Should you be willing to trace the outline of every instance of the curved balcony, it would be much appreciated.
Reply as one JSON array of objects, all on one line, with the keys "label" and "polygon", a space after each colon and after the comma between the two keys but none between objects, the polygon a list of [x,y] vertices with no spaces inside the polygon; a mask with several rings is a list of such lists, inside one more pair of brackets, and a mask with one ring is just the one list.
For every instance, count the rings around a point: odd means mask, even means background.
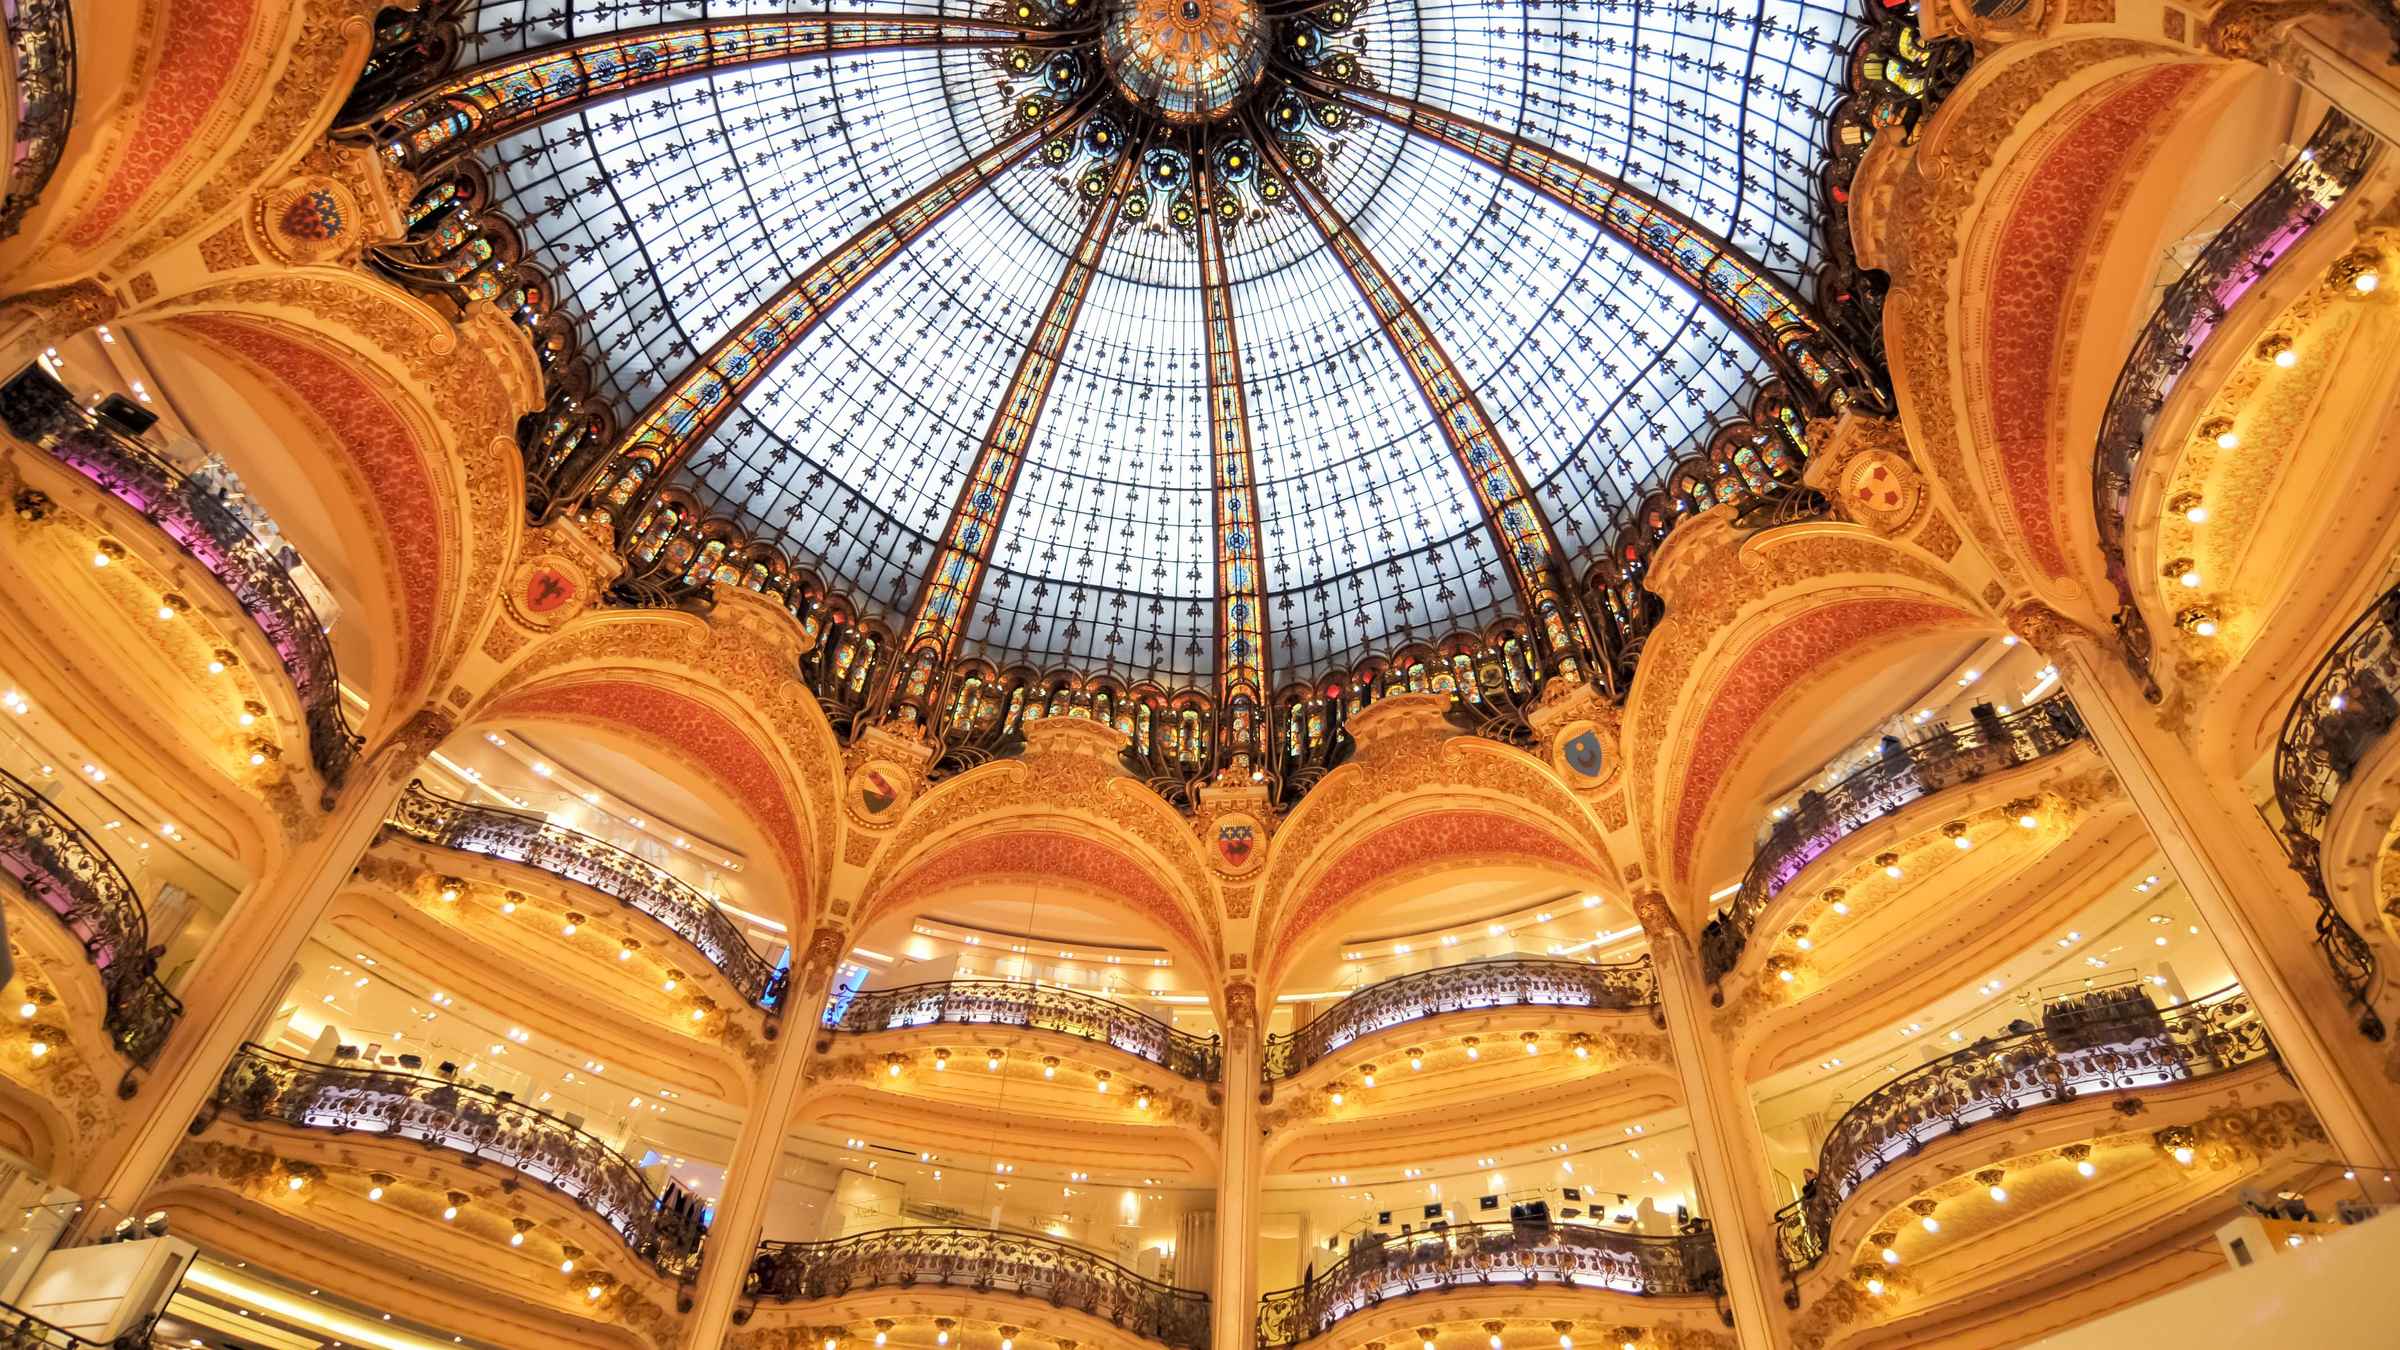
[{"label": "curved balcony", "polygon": [[1539,958],[1499,958],[1408,973],[1366,987],[1342,999],[1299,1030],[1266,1038],[1261,1074],[1269,1081],[1292,1078],[1363,1035],[1394,1026],[1463,1011],[1534,1005],[1631,1012],[1657,1008],[1659,999],[1656,977],[1648,954],[1628,963],[1598,964]]},{"label": "curved balcony", "polygon": [[663,1209],[660,1195],[632,1162],[600,1139],[554,1115],[501,1093],[424,1075],[316,1063],[246,1043],[228,1067],[194,1133],[225,1109],[251,1122],[268,1121],[305,1129],[379,1134],[498,1163],[561,1193],[614,1229],[629,1248],[670,1280],[687,1281],[698,1271],[703,1227]]},{"label": "curved balcony", "polygon": [[14,0],[0,6],[12,61],[14,143],[5,148],[5,195],[0,197],[0,240],[13,236],[47,184],[63,154],[70,129],[75,98],[75,45],[69,0]]},{"label": "curved balcony", "polygon": [[771,1011],[779,1007],[786,987],[786,973],[753,949],[732,921],[703,894],[665,869],[604,841],[552,823],[538,815],[476,805],[444,797],[412,781],[386,821],[387,828],[422,843],[524,865],[595,890],[657,921],[716,967],[748,1001]]},{"label": "curved balcony", "polygon": [[2085,1003],[2052,1004],[2041,1030],[1978,1043],[1893,1078],[1857,1102],[1835,1123],[1819,1152],[1813,1189],[1775,1214],[1779,1255],[1786,1275],[1794,1280],[1825,1257],[1830,1230],[1843,1202],[1871,1177],[1931,1142],[1981,1123],[2098,1092],[2129,1092],[2219,1074],[2272,1058],[2276,1053],[2245,992],[2236,988],[2175,1008],[2159,1010],[2135,986],[2125,991],[2102,991]]},{"label": "curved balcony", "polygon": [[1699,946],[1706,978],[1717,983],[1738,964],[1748,938],[1770,903],[1809,864],[1849,836],[1912,803],[1948,789],[2061,751],[2087,735],[2081,717],[2063,694],[2003,717],[1946,728],[1848,775],[1826,791],[1805,793],[1796,808],[1776,825],[1755,854],[1735,898],[1704,927]]},{"label": "curved balcony", "polygon": [[2377,147],[2373,132],[2330,109],[2301,153],[2216,234],[2164,296],[2133,347],[2105,406],[2095,451],[2092,500],[2103,555],[2119,600],[2116,627],[2127,660],[2156,696],[2157,685],[2150,672],[2151,641],[2126,569],[2125,520],[2139,463],[2155,421],[2175,387],[2238,300],[2290,252],[2363,177]]},{"label": "curved balcony", "polygon": [[745,1296],[762,1302],[832,1299],[856,1290],[942,1286],[1004,1291],[1088,1314],[1178,1350],[1206,1350],[1209,1340],[1210,1296],[1148,1279],[1102,1256],[1048,1238],[982,1229],[946,1227],[903,1227],[814,1242],[762,1242],[745,1283]]},{"label": "curved balcony", "polygon": [[363,743],[348,723],[331,641],[303,593],[242,520],[213,495],[156,452],[79,407],[66,387],[36,367],[29,367],[0,388],[0,421],[154,523],[185,553],[216,579],[268,640],[294,686],[308,731],[312,763],[324,786],[325,807],[345,781]]},{"label": "curved balcony", "polygon": [[1053,1032],[1111,1046],[1195,1082],[1214,1083],[1221,1076],[1222,1056],[1217,1036],[1202,1038],[1102,998],[1050,987],[1000,980],[953,980],[858,992],[828,1005],[822,1022],[827,1031],[861,1034],[938,1024],[1019,1028]]},{"label": "curved balcony", "polygon": [[[0,770],[0,868],[17,880],[28,898],[49,909],[79,941],[99,973],[107,1005],[103,1023],[120,1053],[136,1066],[152,1063],[183,1010],[181,1003],[155,976],[156,955],[149,950],[146,915],[137,889],[90,836],[62,814],[32,786]],[[119,1085],[120,1095],[131,1096],[134,1082],[129,1074]]]},{"label": "curved balcony", "polygon": [[2314,941],[2357,1015],[2361,1032],[2380,1040],[2383,1023],[2369,1001],[2376,983],[2376,960],[2368,943],[2335,906],[2323,872],[2322,839],[2342,787],[2400,717],[2400,585],[2386,592],[2345,630],[2303,684],[2279,732],[2274,763],[2274,783],[2284,845],[2292,868],[2301,875],[2319,906]]},{"label": "curved balcony", "polygon": [[1722,1290],[1722,1275],[1713,1234],[1704,1222],[1681,1235],[1657,1236],[1545,1220],[1457,1225],[1354,1248],[1345,1258],[1305,1284],[1263,1295],[1256,1318],[1255,1341],[1260,1350],[1297,1345],[1325,1333],[1344,1318],[1389,1299],[1416,1293],[1468,1288],[1549,1283],[1655,1297],[1712,1296]]}]

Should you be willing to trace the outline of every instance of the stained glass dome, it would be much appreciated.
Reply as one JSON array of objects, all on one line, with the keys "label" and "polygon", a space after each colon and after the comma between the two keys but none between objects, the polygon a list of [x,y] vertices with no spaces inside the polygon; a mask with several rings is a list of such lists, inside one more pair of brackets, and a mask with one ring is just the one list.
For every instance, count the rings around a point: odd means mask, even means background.
[{"label": "stained glass dome", "polygon": [[419,144],[471,143],[495,207],[552,279],[623,447],[661,446],[627,479],[622,454],[598,481],[628,508],[672,485],[852,596],[861,610],[999,664],[1110,669],[1124,679],[1213,688],[1232,642],[1275,685],[1524,611],[1540,578],[1578,574],[1642,492],[1773,380],[1838,399],[1839,353],[1815,321],[1824,129],[1859,22],[1848,8],[1805,0],[1695,4],[1433,0],[921,0],[836,11],[771,4],[492,0],[460,7],[457,70],[495,79],[410,124]]}]

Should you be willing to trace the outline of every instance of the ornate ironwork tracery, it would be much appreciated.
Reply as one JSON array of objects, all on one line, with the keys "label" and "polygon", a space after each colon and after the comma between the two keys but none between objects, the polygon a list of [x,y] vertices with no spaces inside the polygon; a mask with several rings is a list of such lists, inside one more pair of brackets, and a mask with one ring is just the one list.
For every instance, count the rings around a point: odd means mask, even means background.
[{"label": "ornate ironwork tracery", "polygon": [[29,366],[0,389],[0,418],[15,435],[42,446],[58,460],[155,524],[177,547],[217,580],[266,638],[292,682],[305,720],[313,765],[323,786],[326,809],[345,782],[363,743],[349,725],[331,643],[325,629],[292,577],[232,511],[160,454],[79,406],[68,389],[38,366]]},{"label": "ornate ironwork tracery", "polygon": [[823,1018],[826,1029],[847,1034],[864,1034],[929,1025],[1017,1027],[1056,1032],[1111,1046],[1194,1081],[1216,1082],[1223,1068],[1218,1037],[1198,1037],[1109,1000],[1064,989],[1003,980],[951,980],[859,992],[838,1006],[829,1005]]},{"label": "ornate ironwork tracery", "polygon": [[509,1095],[449,1079],[380,1069],[318,1063],[246,1043],[228,1067],[210,1101],[210,1113],[232,1110],[248,1121],[269,1120],[296,1128],[378,1134],[501,1164],[568,1197],[616,1231],[627,1247],[673,1281],[689,1281],[698,1271],[704,1227],[671,1211],[635,1164],[590,1132]]},{"label": "ornate ironwork tracery", "polygon": [[[0,770],[0,868],[15,879],[29,898],[52,913],[79,940],[99,974],[106,1001],[104,1025],[119,1051],[134,1065],[146,1067],[154,1060],[184,1008],[155,974],[158,953],[150,949],[146,914],[137,889],[94,840],[30,784]],[[131,1095],[131,1074],[120,1084],[120,1092]]]},{"label": "ornate ironwork tracery", "polygon": [[1793,1280],[1827,1256],[1826,1243],[1843,1202],[1869,1178],[1934,1140],[1992,1120],[2098,1093],[2130,1092],[2222,1073],[2270,1059],[2277,1054],[2247,994],[2237,988],[2163,1011],[2139,997],[2113,1002],[2087,1017],[2071,1006],[2046,1017],[2043,1030],[1979,1042],[1893,1078],[1863,1097],[1836,1121],[1819,1150],[1814,1188],[1775,1215],[1779,1258]]},{"label": "ornate ironwork tracery", "polygon": [[1534,1006],[1629,1012],[1654,1010],[1658,1005],[1658,986],[1650,957],[1646,953],[1632,962],[1605,964],[1545,958],[1513,957],[1474,961],[1403,974],[1360,989],[1325,1010],[1298,1031],[1269,1036],[1265,1043],[1261,1074],[1268,1081],[1294,1077],[1357,1038],[1388,1027],[1453,1013],[1519,1006]]},{"label": "ornate ironwork tracery", "polygon": [[598,891],[660,923],[716,967],[749,1002],[772,1011],[780,1006],[788,974],[760,954],[711,900],[672,873],[614,845],[531,814],[466,803],[438,795],[415,781],[401,795],[386,823],[395,832],[425,843],[525,865]]},{"label": "ornate ironwork tracery", "polygon": [[961,1286],[981,1291],[1003,1291],[1096,1316],[1132,1333],[1179,1350],[1208,1350],[1210,1296],[1146,1278],[1096,1253],[1045,1237],[983,1229],[928,1226],[886,1229],[828,1241],[761,1243],[745,1283],[745,1295],[760,1301],[802,1301],[838,1297],[853,1290]]}]

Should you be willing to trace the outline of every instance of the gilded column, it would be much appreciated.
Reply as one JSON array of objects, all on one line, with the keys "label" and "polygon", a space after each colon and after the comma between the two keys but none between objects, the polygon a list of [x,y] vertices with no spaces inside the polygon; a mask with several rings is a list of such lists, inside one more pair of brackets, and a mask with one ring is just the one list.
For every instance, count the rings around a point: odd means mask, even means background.
[{"label": "gilded column", "polygon": [[1655,891],[1638,894],[1632,904],[1648,938],[1665,1023],[1694,1136],[1702,1214],[1713,1226],[1738,1342],[1747,1350],[1783,1350],[1792,1345],[1784,1307],[1787,1285],[1781,1275],[1773,1223],[1776,1208],[1764,1146],[1745,1077],[1711,1027],[1711,996],[1697,953],[1664,897]]},{"label": "gilded column", "polygon": [[790,976],[782,1034],[774,1041],[770,1061],[747,1110],[726,1169],[725,1187],[707,1235],[691,1315],[682,1344],[695,1350],[714,1350],[727,1342],[758,1245],[803,1076],[848,939],[841,927],[819,925]]},{"label": "gilded column", "polygon": [[142,1107],[128,1127],[100,1144],[69,1186],[119,1212],[138,1212],[139,1202],[186,1134],[240,1046],[275,1012],[289,987],[288,973],[335,895],[360,861],[419,764],[455,727],[449,714],[429,708],[418,712],[357,767],[313,836],[280,864],[260,877],[236,900],[182,992],[184,1011],[141,1089]]},{"label": "gilded column", "polygon": [[1258,1214],[1264,1150],[1258,1120],[1261,1073],[1260,1017],[1255,987],[1247,980],[1237,980],[1226,989],[1221,1166],[1216,1215],[1216,1264],[1211,1288],[1212,1346],[1217,1350],[1241,1350],[1254,1342],[1257,1289]]},{"label": "gilded column", "polygon": [[2011,610],[2010,624],[2053,664],[2093,738],[2226,956],[2233,973],[2256,1004],[2284,1064],[2308,1098],[2344,1160],[2386,1165],[2400,1160],[2400,1086],[2394,1085],[2378,1019],[2376,1039],[2362,1033],[2362,1011],[2351,1003],[2316,944],[2317,906],[2283,856],[2266,822],[2243,790],[2205,772],[2182,741],[2162,725],[2131,674],[2100,637],[2038,603]]}]

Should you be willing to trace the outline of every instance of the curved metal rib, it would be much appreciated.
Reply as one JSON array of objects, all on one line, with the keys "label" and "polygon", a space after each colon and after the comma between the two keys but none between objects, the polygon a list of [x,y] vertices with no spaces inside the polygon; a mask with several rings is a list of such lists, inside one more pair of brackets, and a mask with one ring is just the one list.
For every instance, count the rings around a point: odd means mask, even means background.
[{"label": "curved metal rib", "polygon": [[1722,1271],[1712,1230],[1704,1222],[1671,1237],[1647,1235],[1586,1222],[1555,1222],[1548,1216],[1518,1221],[1457,1224],[1393,1238],[1370,1235],[1337,1263],[1305,1284],[1263,1295],[1255,1321],[1256,1350],[1295,1346],[1324,1334],[1343,1319],[1393,1298],[1463,1286],[1556,1284],[1600,1288],[1653,1297],[1710,1296],[1722,1289]]},{"label": "curved metal rib", "polygon": [[1882,407],[1886,402],[1879,377],[1858,360],[1806,300],[1743,251],[1656,197],[1549,148],[1443,108],[1379,91],[1312,80],[1320,91],[1395,126],[1453,150],[1554,201],[1602,229],[1632,251],[1690,286],[1821,412],[1835,407],[1837,393]]},{"label": "curved metal rib", "polygon": [[477,66],[344,128],[369,134],[392,164],[415,173],[532,126],[647,88],[762,64],[810,57],[933,46],[990,47],[1044,43],[1058,35],[995,19],[969,19],[917,14],[848,13],[776,18],[721,18],[604,33]]},{"label": "curved metal rib", "polygon": [[742,401],[749,390],[877,271],[1035,145],[1071,124],[1082,105],[1069,103],[1015,132],[898,205],[801,273],[748,315],[659,394],[618,441],[612,452],[564,467],[550,498],[554,511],[579,498],[604,462],[614,462],[620,481],[636,471],[647,474],[646,484],[615,502],[620,541],[639,517],[638,502],[664,482]]},{"label": "curved metal rib", "polygon": [[1500,958],[1408,973],[1362,988],[1333,1005],[1298,1031],[1267,1037],[1261,1073],[1269,1082],[1296,1076],[1357,1038],[1388,1027],[1458,1012],[1517,1006],[1570,1007],[1609,1011],[1641,1011],[1658,1007],[1658,988],[1651,958],[1646,954],[1631,962],[1600,964],[1542,958]]},{"label": "curved metal rib", "polygon": [[825,1010],[824,1026],[839,1033],[862,1034],[934,1024],[1013,1027],[1052,1031],[1111,1046],[1194,1081],[1215,1083],[1221,1074],[1221,1053],[1217,1037],[1201,1038],[1105,999],[1062,989],[1002,980],[954,980],[859,992]]},{"label": "curved metal rib", "polygon": [[1980,1122],[2102,1091],[2126,1092],[2204,1077],[2270,1059],[2277,1054],[2245,993],[2237,987],[2167,1011],[2154,1007],[2135,985],[2049,1006],[2042,1030],[1976,1044],[1902,1074],[1865,1095],[1836,1122],[1820,1149],[1814,1188],[1775,1215],[1779,1255],[1786,1275],[1795,1278],[1824,1258],[1832,1225],[1843,1202],[1872,1176],[1935,1140]]},{"label": "curved metal rib", "polygon": [[698,1270],[704,1226],[697,1209],[683,1214],[668,1209],[637,1166],[597,1137],[555,1115],[485,1088],[418,1074],[317,1063],[245,1043],[229,1065],[210,1103],[211,1113],[231,1109],[250,1121],[270,1120],[293,1127],[388,1136],[498,1162],[565,1195],[614,1229],[629,1248],[672,1280],[689,1280]]},{"label": "curved metal rib", "polygon": [[1952,726],[1851,773],[1824,793],[1804,793],[1799,807],[1777,824],[1759,847],[1734,899],[1704,927],[1699,947],[1705,976],[1714,984],[1738,963],[1751,932],[1770,903],[1806,866],[1848,836],[1914,802],[1950,788],[2063,750],[2088,734],[2080,716],[2064,695],[2059,695],[1992,721]]},{"label": "curved metal rib", "polygon": [[710,899],[668,871],[600,839],[552,823],[542,816],[475,805],[441,796],[412,781],[385,822],[388,828],[424,843],[523,864],[598,891],[654,919],[719,969],[748,1001],[772,1011],[779,1006],[786,987],[786,972],[764,958]]},{"label": "curved metal rib", "polygon": [[1005,390],[942,534],[942,546],[924,576],[901,643],[902,662],[895,673],[905,675],[929,652],[937,666],[954,654],[1009,504],[1027,445],[1041,413],[1120,213],[1141,154],[1137,151],[1122,155],[1100,200],[1093,203],[1083,231]]},{"label": "curved metal rib", "polygon": [[[51,911],[80,942],[99,973],[106,1000],[105,1026],[119,1051],[137,1067],[150,1065],[183,1011],[180,1001],[155,977],[155,956],[149,951],[146,915],[137,889],[91,837],[27,783],[0,770],[0,869],[16,879],[28,897]],[[120,1084],[120,1094],[131,1095],[131,1075]]]},{"label": "curved metal rib", "polygon": [[1292,195],[1335,255],[1376,317],[1379,326],[1430,409],[1476,499],[1526,615],[1551,653],[1570,658],[1588,646],[1553,534],[1531,494],[1529,484],[1468,381],[1386,271],[1309,177],[1295,172],[1279,144],[1262,133],[1259,143],[1274,146],[1279,169],[1292,186]]},{"label": "curved metal rib", "polygon": [[1271,688],[1264,614],[1262,542],[1246,396],[1235,315],[1220,231],[1211,202],[1201,201],[1197,223],[1216,528],[1218,709],[1227,724],[1218,740],[1219,762],[1230,767],[1244,753],[1257,765],[1265,765],[1267,691]]},{"label": "curved metal rib", "polygon": [[839,1297],[854,1290],[931,1285],[1002,1291],[1087,1313],[1177,1350],[1207,1350],[1210,1296],[1148,1279],[1096,1253],[1041,1237],[962,1227],[909,1227],[880,1230],[829,1241],[761,1243],[744,1290],[754,1300],[799,1301]]},{"label": "curved metal rib", "polygon": [[295,690],[309,733],[312,762],[325,789],[322,805],[329,810],[363,744],[348,722],[332,645],[321,622],[293,580],[239,518],[162,456],[84,410],[66,387],[38,366],[29,366],[0,389],[0,418],[14,434],[33,442],[150,521],[224,587],[272,645]]}]

